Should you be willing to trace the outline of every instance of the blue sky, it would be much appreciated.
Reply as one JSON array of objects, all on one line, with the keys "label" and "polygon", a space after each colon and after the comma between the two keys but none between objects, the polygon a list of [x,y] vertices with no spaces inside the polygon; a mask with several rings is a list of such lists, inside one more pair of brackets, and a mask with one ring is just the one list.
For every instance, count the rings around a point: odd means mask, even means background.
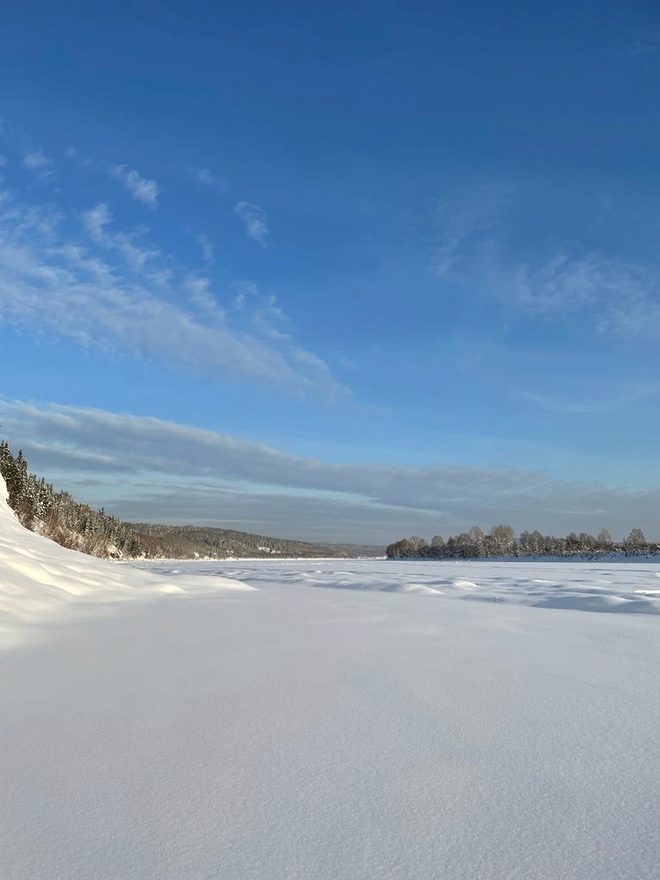
[{"label": "blue sky", "polygon": [[428,536],[502,521],[552,531],[643,528],[660,538],[660,475],[656,457],[660,424],[660,211],[660,16],[651,3],[509,3],[211,4],[67,5],[67,11],[30,1],[6,11],[0,37],[0,346],[3,431],[58,484],[121,515],[156,520],[209,522],[273,534],[383,542],[414,531]]}]

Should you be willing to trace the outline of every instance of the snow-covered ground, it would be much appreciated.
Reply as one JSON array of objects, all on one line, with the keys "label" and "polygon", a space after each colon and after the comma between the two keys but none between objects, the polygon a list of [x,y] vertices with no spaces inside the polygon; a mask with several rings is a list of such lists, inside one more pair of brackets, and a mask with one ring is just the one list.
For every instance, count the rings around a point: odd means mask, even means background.
[{"label": "snow-covered ground", "polygon": [[629,560],[615,563],[552,561],[548,562],[500,561],[391,561],[376,559],[359,560],[244,560],[192,562],[147,562],[138,564],[140,568],[166,575],[170,583],[181,577],[184,584],[191,574],[221,576],[256,586],[271,585],[415,594],[428,597],[526,605],[540,608],[567,609],[602,612],[660,614],[660,559],[652,563]]},{"label": "snow-covered ground", "polygon": [[121,567],[62,547],[22,527],[7,504],[5,483],[0,476],[0,650],[40,638],[46,633],[43,628],[73,618],[107,612],[118,603],[147,601],[165,595],[182,595],[231,590],[252,591],[247,584],[220,577],[202,578],[191,572],[185,581],[134,571],[128,577]]},{"label": "snow-covered ground", "polygon": [[0,877],[4,880],[372,880],[655,880],[660,862],[660,775],[657,744],[660,716],[660,568],[657,564],[383,562],[379,561],[168,563],[138,567],[100,562],[55,547],[20,528],[0,499],[0,588],[3,616],[0,691]]}]

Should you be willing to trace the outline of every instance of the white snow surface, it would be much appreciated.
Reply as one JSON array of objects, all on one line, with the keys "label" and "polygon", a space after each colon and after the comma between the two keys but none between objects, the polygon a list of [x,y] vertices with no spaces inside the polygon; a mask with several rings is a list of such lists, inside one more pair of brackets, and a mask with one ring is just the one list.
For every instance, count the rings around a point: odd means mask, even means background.
[{"label": "white snow surface", "polygon": [[40,626],[76,616],[102,612],[115,603],[145,601],[167,594],[195,594],[225,590],[253,590],[248,584],[220,577],[209,578],[192,575],[184,581],[133,570],[129,575],[122,567],[62,547],[22,527],[7,502],[7,493],[4,481],[0,475],[0,649],[12,647],[39,636]]},{"label": "white snow surface", "polygon": [[[660,565],[640,564],[340,561],[282,561],[169,563],[131,566],[89,560],[22,530],[0,499],[0,592],[6,615],[0,684],[0,878],[8,880],[313,880],[656,880],[660,863],[658,731],[660,727]],[[238,583],[258,590],[221,589]]]}]

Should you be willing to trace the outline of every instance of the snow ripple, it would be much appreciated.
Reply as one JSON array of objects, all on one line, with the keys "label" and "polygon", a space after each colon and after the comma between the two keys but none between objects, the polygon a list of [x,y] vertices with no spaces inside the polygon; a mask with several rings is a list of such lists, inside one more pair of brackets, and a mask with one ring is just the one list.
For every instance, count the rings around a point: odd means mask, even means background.
[{"label": "snow ripple", "polygon": [[[180,563],[176,574],[187,578],[191,573],[228,576],[248,583],[287,589],[333,589],[376,592],[439,599],[525,605],[538,609],[635,614],[660,614],[660,589],[649,587],[649,582],[660,574],[653,563],[611,563],[567,562],[416,561],[361,560],[353,562],[351,570],[346,570],[345,562],[315,561],[313,569],[303,560],[264,560],[239,563],[207,562]],[[170,570],[155,561],[143,565],[154,571]]]}]

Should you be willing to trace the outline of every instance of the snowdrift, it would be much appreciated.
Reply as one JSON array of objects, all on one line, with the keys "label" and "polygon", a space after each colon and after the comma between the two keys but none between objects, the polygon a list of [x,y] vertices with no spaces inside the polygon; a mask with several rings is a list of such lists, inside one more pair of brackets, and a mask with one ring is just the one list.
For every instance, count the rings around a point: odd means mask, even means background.
[{"label": "snowdrift", "polygon": [[[318,588],[405,594],[412,599],[426,597],[442,602],[454,600],[528,606],[533,608],[623,614],[660,614],[660,567],[657,561],[620,562],[554,561],[528,561],[522,559],[505,562],[486,560],[427,560],[368,560],[346,562],[324,561],[269,560],[260,562],[238,561],[232,566],[215,561],[195,564],[194,572],[213,575],[219,572],[249,583],[267,585],[273,583],[303,589]],[[148,570],[159,571],[171,578],[185,578],[192,567],[183,562],[173,569],[166,563],[149,561],[139,564]]]},{"label": "snowdrift", "polygon": [[39,627],[45,623],[95,611],[112,603],[147,600],[165,594],[185,595],[215,592],[219,590],[253,590],[247,584],[222,577],[188,577],[174,581],[166,576],[140,571],[108,561],[89,557],[79,552],[61,547],[48,539],[31,532],[22,526],[9,506],[5,482],[0,476],[0,648],[10,647],[28,640],[39,632]]}]

